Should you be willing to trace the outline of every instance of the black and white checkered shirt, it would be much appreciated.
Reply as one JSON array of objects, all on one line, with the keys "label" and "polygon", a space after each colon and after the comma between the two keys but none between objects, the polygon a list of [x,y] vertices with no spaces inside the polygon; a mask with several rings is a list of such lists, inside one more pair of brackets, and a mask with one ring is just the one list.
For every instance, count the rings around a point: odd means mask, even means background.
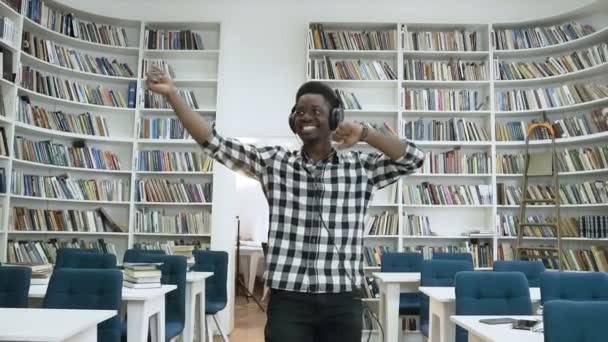
[{"label": "black and white checkered shirt", "polygon": [[379,189],[397,181],[400,177],[411,173],[423,163],[424,153],[408,141],[403,157],[395,162],[380,152],[335,151],[325,160],[316,163],[308,159],[302,151],[291,151],[279,146],[258,147],[220,136],[214,129],[212,138],[201,146],[217,161],[235,171],[240,171],[260,181],[269,205],[269,231],[266,282],[270,288],[300,292],[331,293],[350,291],[360,287],[363,282],[363,247],[364,219],[374,188]]}]

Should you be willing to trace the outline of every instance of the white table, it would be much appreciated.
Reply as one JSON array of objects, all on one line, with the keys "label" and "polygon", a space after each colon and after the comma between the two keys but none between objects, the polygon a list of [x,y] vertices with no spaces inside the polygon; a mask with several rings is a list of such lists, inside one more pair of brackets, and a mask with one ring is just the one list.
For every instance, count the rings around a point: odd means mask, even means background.
[{"label": "white table", "polygon": [[482,319],[504,317],[508,317],[516,319],[520,319],[537,320],[542,321],[542,316],[452,316],[451,320],[456,324],[468,331],[469,335],[469,342],[544,342],[544,337],[543,333],[524,330],[513,329],[511,324],[504,324],[490,325],[478,322]]},{"label": "white table", "polygon": [[378,280],[378,284],[380,291],[380,306],[379,310],[380,316],[380,320],[384,326],[385,342],[395,342],[399,340],[399,304],[401,292],[417,292],[420,284],[420,272],[405,273],[399,272],[377,272],[372,275]]},{"label": "white table", "polygon": [[0,341],[34,341],[57,342],[65,341],[68,342],[82,341],[91,342],[97,341],[97,325],[102,322],[118,314],[113,310],[80,310],[58,309],[18,309],[0,308]]},{"label": "white table", "polygon": [[[421,287],[418,289],[429,297],[429,342],[453,342],[455,339],[455,325],[449,318],[455,314],[455,287]],[[530,295],[532,303],[540,303],[540,288],[530,288]]]},{"label": "white table", "polygon": [[[196,323],[198,322],[197,337],[197,341],[204,341],[205,337],[205,280],[209,277],[213,275],[213,272],[188,272],[186,278],[186,303],[185,326],[183,334],[183,341],[188,342],[194,341],[194,331]],[[198,303],[198,311],[196,308]]]},{"label": "white table", "polygon": [[254,292],[255,281],[257,272],[257,267],[261,258],[263,258],[263,250],[261,246],[255,246],[243,245],[242,241],[239,250],[240,256],[248,256],[249,261],[248,272],[243,272],[245,276],[247,285],[249,292],[253,294]]},{"label": "white table", "polygon": [[[146,342],[147,340],[149,322],[152,327],[151,332],[152,341],[165,342],[165,294],[177,288],[175,285],[163,285],[159,288],[147,289],[135,289],[122,287],[122,301],[126,302],[128,319],[127,320],[127,340],[130,342]],[[47,290],[47,285],[30,285],[29,298],[44,298]]]}]

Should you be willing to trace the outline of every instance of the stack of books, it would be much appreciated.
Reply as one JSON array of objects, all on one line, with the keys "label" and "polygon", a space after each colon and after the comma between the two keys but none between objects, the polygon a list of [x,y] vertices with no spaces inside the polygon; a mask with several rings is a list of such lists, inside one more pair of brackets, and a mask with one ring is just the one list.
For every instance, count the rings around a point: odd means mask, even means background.
[{"label": "stack of books", "polygon": [[53,266],[49,263],[7,263],[2,266],[15,266],[26,267],[31,268],[32,272],[30,284],[33,285],[46,285],[49,283],[50,277],[53,271]]},{"label": "stack of books", "polygon": [[157,288],[161,287],[161,275],[160,265],[163,263],[123,263],[123,286],[131,288],[140,289]]},{"label": "stack of books", "polygon": [[192,266],[195,262],[194,263],[193,251],[195,247],[196,246],[188,245],[176,245],[171,247],[171,253],[174,255],[182,256],[186,257],[187,261],[188,267]]}]

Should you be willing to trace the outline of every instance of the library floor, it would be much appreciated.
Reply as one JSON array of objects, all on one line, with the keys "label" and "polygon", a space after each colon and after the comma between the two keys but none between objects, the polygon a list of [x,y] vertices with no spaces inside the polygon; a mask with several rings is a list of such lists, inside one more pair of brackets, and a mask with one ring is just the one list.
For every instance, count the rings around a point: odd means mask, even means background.
[{"label": "library floor", "polygon": [[[237,296],[235,299],[235,328],[229,337],[231,342],[264,342],[264,328],[266,321],[266,314],[260,310],[258,306],[251,299],[248,304],[244,296]],[[222,340],[221,336],[216,336],[213,342],[221,342]],[[257,292],[256,295],[257,299],[261,297]],[[265,308],[267,303],[262,303]]]}]

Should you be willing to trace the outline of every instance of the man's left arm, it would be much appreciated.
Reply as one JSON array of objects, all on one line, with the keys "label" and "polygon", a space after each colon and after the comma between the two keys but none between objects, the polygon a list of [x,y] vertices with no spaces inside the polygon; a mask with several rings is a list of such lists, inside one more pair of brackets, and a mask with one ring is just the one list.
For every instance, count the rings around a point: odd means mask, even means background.
[{"label": "man's left arm", "polygon": [[401,176],[410,174],[422,166],[426,154],[413,143],[405,139],[401,139],[381,134],[373,129],[369,129],[358,123],[350,122],[342,122],[334,134],[334,140],[339,142],[338,148],[347,148],[361,141],[365,142],[379,151],[374,153],[361,153],[361,160],[364,166],[367,170],[374,185],[381,188],[394,182]]}]

